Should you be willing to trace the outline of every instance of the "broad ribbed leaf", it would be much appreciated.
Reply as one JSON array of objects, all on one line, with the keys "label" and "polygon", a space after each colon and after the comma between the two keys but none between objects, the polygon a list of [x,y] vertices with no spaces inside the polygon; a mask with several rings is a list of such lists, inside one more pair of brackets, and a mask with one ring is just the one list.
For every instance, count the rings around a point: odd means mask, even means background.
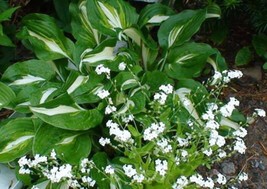
[{"label": "broad ribbed leaf", "polygon": [[195,43],[185,43],[184,45],[177,47],[171,49],[167,59],[168,64],[166,64],[165,69],[167,74],[171,77],[178,79],[190,78],[199,76],[202,70],[205,66],[207,62],[208,57],[217,52],[207,44]]},{"label": "broad ribbed leaf", "polygon": [[174,46],[178,46],[189,40],[199,29],[201,25],[206,18],[206,10],[186,10],[176,15],[172,16],[163,23],[162,23],[158,32],[158,38],[160,46],[166,49],[171,47]]},{"label": "broad ribbed leaf", "polygon": [[12,65],[5,71],[3,75],[2,80],[7,81],[13,84],[14,85],[21,85],[30,83],[43,81],[52,79],[55,75],[56,73],[52,65],[47,63],[47,62],[40,60],[27,60],[29,61],[21,62]]},{"label": "broad ribbed leaf", "polygon": [[170,7],[157,3],[155,4],[147,5],[146,7],[141,10],[140,15],[138,21],[138,25],[140,28],[146,25],[147,24],[158,24],[164,21],[169,18],[169,16],[174,14],[174,12]]},{"label": "broad ribbed leaf", "polygon": [[70,7],[70,11],[72,15],[72,20],[71,24],[72,28],[72,33],[77,41],[77,45],[81,45],[86,47],[88,48],[92,48],[99,44],[100,42],[100,35],[98,31],[92,27],[92,26],[88,18],[88,10],[86,6],[86,1],[81,1],[78,5],[74,3],[71,3]]},{"label": "broad ribbed leaf", "polygon": [[235,65],[237,66],[241,66],[246,65],[252,60],[252,56],[253,56],[251,51],[250,50],[248,46],[247,47],[243,47],[243,48],[239,50],[235,58]]},{"label": "broad ribbed leaf", "polygon": [[137,20],[138,16],[136,13],[134,8],[132,7],[126,2],[122,0],[99,1],[95,0],[89,0],[87,1],[87,5],[88,13],[88,17],[94,28],[95,28],[99,31],[105,34],[113,36],[117,36],[116,31],[116,30],[120,29],[119,30],[127,28],[137,23]]},{"label": "broad ribbed leaf", "polygon": [[63,160],[69,163],[74,164],[78,164],[82,158],[86,158],[90,154],[91,148],[91,140],[88,134],[86,134],[79,132],[70,131],[54,127],[50,125],[44,124],[38,129],[35,137],[33,145],[33,150],[34,154],[49,155],[52,150],[54,149],[58,156]]},{"label": "broad ribbed leaf", "polygon": [[33,50],[38,58],[44,60],[53,60],[65,57],[65,58],[72,59],[73,43],[71,40],[64,36],[63,32],[59,29],[54,18],[44,14],[39,14],[30,14],[24,17],[23,22],[24,26],[23,30],[19,33],[18,37],[24,40],[29,40],[30,44],[28,43],[30,49]]},{"label": "broad ribbed leaf", "polygon": [[26,153],[31,150],[32,144],[33,139],[35,134],[34,131],[34,126],[33,122],[31,118],[18,118],[14,120],[11,120],[6,124],[1,127],[0,128],[0,162],[10,162],[17,158],[18,158],[22,156]]},{"label": "broad ribbed leaf", "polygon": [[11,89],[6,85],[4,83],[0,82],[0,109],[9,105],[11,101],[12,102],[16,97],[16,96],[12,89]]}]

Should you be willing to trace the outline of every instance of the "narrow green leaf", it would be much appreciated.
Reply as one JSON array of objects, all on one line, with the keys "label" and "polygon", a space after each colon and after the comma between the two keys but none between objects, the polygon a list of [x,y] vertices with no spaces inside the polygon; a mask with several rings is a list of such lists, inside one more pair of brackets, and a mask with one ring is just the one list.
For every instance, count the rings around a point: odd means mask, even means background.
[{"label": "narrow green leaf", "polygon": [[15,8],[10,8],[1,13],[0,14],[0,22],[9,20],[14,12],[20,7],[13,7]]}]

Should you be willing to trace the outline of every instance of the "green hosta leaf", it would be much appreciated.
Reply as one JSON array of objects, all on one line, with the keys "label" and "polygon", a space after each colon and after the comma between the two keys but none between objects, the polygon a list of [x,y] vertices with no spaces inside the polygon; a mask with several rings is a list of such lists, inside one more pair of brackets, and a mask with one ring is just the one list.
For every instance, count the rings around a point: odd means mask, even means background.
[{"label": "green hosta leaf", "polygon": [[263,56],[263,57],[267,58],[267,35],[261,34],[254,36],[252,42],[254,48],[256,52],[259,56]]},{"label": "green hosta leaf", "polygon": [[130,96],[129,101],[133,103],[131,104],[130,108],[130,112],[134,114],[141,112],[144,110],[146,103],[146,95],[144,91],[140,91],[143,89],[140,89],[140,90],[136,92],[132,92]]},{"label": "green hosta leaf", "polygon": [[92,48],[100,44],[100,35],[98,31],[92,27],[92,26],[88,18],[88,10],[86,6],[86,1],[81,1],[78,5],[75,3],[71,3],[70,7],[70,11],[72,15],[72,20],[71,24],[72,28],[72,33],[77,41],[77,45],[81,45],[86,47],[88,48]]},{"label": "green hosta leaf", "polygon": [[243,48],[239,50],[235,58],[235,65],[238,66],[247,65],[252,59],[252,53],[249,48],[250,47],[243,47]]},{"label": "green hosta leaf", "polygon": [[212,18],[217,17],[218,19],[221,15],[221,11],[220,6],[219,7],[216,3],[212,3],[208,5],[207,8],[207,13],[206,18]]},{"label": "green hosta leaf", "polygon": [[186,10],[176,15],[172,16],[168,19],[162,24],[161,24],[160,28],[158,32],[158,38],[160,46],[166,49],[171,47],[180,45],[189,40],[199,29],[201,25],[206,18],[206,10]]},{"label": "green hosta leaf", "polygon": [[166,64],[165,69],[166,73],[171,77],[178,79],[190,78],[199,76],[201,73],[207,62],[208,57],[216,53],[216,51],[206,44],[196,43],[185,43],[184,45],[171,49],[167,59],[168,64]]},{"label": "green hosta leaf", "polygon": [[132,73],[128,72],[121,72],[115,77],[114,81],[118,86],[119,88],[120,86],[121,90],[126,90],[130,88],[132,88],[136,86],[138,86],[138,82],[137,78],[134,77]]},{"label": "green hosta leaf", "polygon": [[87,5],[88,13],[88,17],[94,28],[95,28],[99,31],[108,35],[115,36],[117,36],[116,31],[117,30],[119,30],[127,28],[134,24],[136,24],[138,16],[135,11],[133,7],[132,7],[126,2],[122,0],[99,1],[95,0],[89,0],[87,1]]},{"label": "green hosta leaf", "polygon": [[16,96],[12,89],[11,89],[6,85],[4,83],[0,82],[0,109],[9,105],[16,97]]},{"label": "green hosta leaf", "polygon": [[15,46],[7,35],[3,33],[2,29],[2,25],[0,23],[0,45],[10,47],[14,47]]},{"label": "green hosta leaf", "polygon": [[20,7],[13,7],[15,8],[10,8],[1,13],[0,14],[0,22],[9,20],[14,12]]},{"label": "green hosta leaf", "polygon": [[3,80],[10,82],[14,85],[19,85],[31,83],[40,81],[49,80],[55,77],[55,73],[56,73],[53,66],[44,61],[40,60],[29,60],[24,62],[20,62],[10,66],[4,73],[2,79]]},{"label": "green hosta leaf", "polygon": [[21,157],[29,151],[31,150],[32,144],[33,139],[35,134],[34,131],[34,126],[33,122],[31,118],[17,118],[17,119],[9,121],[8,123],[1,127],[0,128],[0,162],[10,162],[17,158]]},{"label": "green hosta leaf", "polygon": [[23,21],[24,29],[19,33],[18,37],[25,40],[29,40],[30,44],[28,44],[29,46],[35,53],[38,58],[44,60],[52,60],[61,58],[66,57],[64,58],[72,59],[73,44],[72,41],[65,37],[62,31],[58,27],[54,18],[44,14],[39,14],[30,14],[24,17]]},{"label": "green hosta leaf", "polygon": [[86,158],[90,154],[91,148],[91,140],[88,134],[82,133],[83,132],[78,132],[70,131],[58,128],[45,124],[43,124],[38,130],[34,139],[33,152],[36,154],[49,155],[53,148],[54,149],[58,156],[63,160],[69,163],[73,164],[77,164],[79,163],[81,159]]},{"label": "green hosta leaf", "polygon": [[149,87],[149,91],[153,92],[158,91],[160,86],[163,85],[169,84],[173,84],[173,80],[169,79],[165,73],[158,71],[154,71],[152,72],[146,72],[146,74],[144,76],[143,81],[145,85],[146,83]]},{"label": "green hosta leaf", "polygon": [[138,21],[138,25],[140,28],[146,25],[147,24],[158,24],[164,21],[169,18],[169,16],[174,14],[174,12],[170,7],[163,5],[159,3],[155,3],[157,4],[148,5],[144,8],[141,10],[140,15]]},{"label": "green hosta leaf", "polygon": [[60,24],[61,28],[65,29],[63,30],[69,32],[70,30],[70,22],[71,20],[69,8],[70,0],[53,0],[53,2],[57,15],[58,16],[60,20]]}]

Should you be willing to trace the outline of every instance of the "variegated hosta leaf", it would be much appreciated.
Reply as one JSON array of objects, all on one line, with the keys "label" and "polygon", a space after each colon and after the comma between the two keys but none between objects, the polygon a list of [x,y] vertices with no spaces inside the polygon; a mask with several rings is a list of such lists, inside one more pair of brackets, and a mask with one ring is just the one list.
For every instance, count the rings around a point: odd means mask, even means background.
[{"label": "variegated hosta leaf", "polygon": [[96,126],[100,124],[102,121],[103,116],[102,115],[97,109],[91,109],[89,110],[83,109],[77,105],[76,105],[72,99],[68,94],[64,94],[55,99],[41,105],[33,107],[29,107],[32,112],[32,113],[45,122],[56,127],[65,129],[70,130],[86,130]]},{"label": "variegated hosta leaf", "polygon": [[54,67],[46,62],[41,60],[27,60],[29,61],[21,62],[17,63],[10,66],[4,73],[2,79],[4,81],[10,82],[10,85],[22,85],[29,84],[35,82],[48,81],[54,77],[56,73]]},{"label": "variegated hosta leaf", "polygon": [[35,135],[33,122],[31,118],[18,118],[14,120],[11,120],[6,124],[1,127],[0,128],[0,162],[10,162],[17,158],[21,157],[22,156],[31,150],[32,144],[33,139]]},{"label": "variegated hosta leaf", "polygon": [[87,12],[91,10],[86,8],[86,0],[82,0],[78,5],[75,3],[71,3],[70,6],[70,11],[72,15],[72,24],[71,22],[72,29],[72,33],[77,41],[77,45],[81,45],[86,47],[88,48],[92,48],[100,44],[100,37],[101,37],[98,31],[92,27],[92,25],[90,22],[88,18],[88,14]]},{"label": "variegated hosta leaf", "polygon": [[8,86],[1,82],[0,83],[0,111],[1,109],[2,108],[8,106],[16,97],[16,96],[12,89],[8,87]]},{"label": "variegated hosta leaf", "polygon": [[126,2],[122,0],[114,0],[106,1],[100,0],[102,1],[96,0],[89,0],[87,1],[87,5],[88,13],[88,17],[94,28],[98,29],[100,32],[113,36],[117,36],[117,31],[119,28],[119,30],[127,28],[134,24],[138,23],[137,22],[138,15],[136,13],[134,8],[132,7]]},{"label": "variegated hosta leaf", "polygon": [[166,72],[170,77],[178,79],[190,78],[200,76],[201,72],[205,66],[210,55],[216,54],[216,50],[215,50],[208,45],[206,44],[199,43],[195,43],[191,42],[192,43],[186,43],[180,46],[172,48],[169,53],[167,59],[168,64],[166,64],[165,69]]},{"label": "variegated hosta leaf", "polygon": [[155,4],[147,5],[146,7],[141,10],[140,15],[138,21],[138,25],[140,28],[146,25],[147,24],[159,24],[169,18],[169,16],[174,14],[174,11],[169,7],[159,3],[157,3]]},{"label": "variegated hosta leaf", "polygon": [[34,141],[33,148],[34,155],[35,154],[49,155],[52,150],[54,149],[58,156],[63,160],[69,163],[74,164],[78,164],[81,159],[86,158],[90,154],[91,148],[91,141],[90,137],[87,133],[70,131],[54,127],[50,125],[43,124],[37,131]]},{"label": "variegated hosta leaf", "polygon": [[72,60],[73,42],[64,36],[63,32],[59,29],[54,18],[44,14],[35,14],[30,14],[24,17],[23,21],[24,27],[23,31],[19,35],[20,38],[24,40],[29,40],[30,44],[28,44],[35,53],[38,58],[44,60],[52,60],[62,58],[64,57]]},{"label": "variegated hosta leaf", "polygon": [[206,18],[206,10],[186,10],[176,15],[172,16],[163,23],[162,23],[158,32],[158,38],[160,46],[164,48],[169,48],[173,46],[178,46],[189,40],[199,29],[201,25]]},{"label": "variegated hosta leaf", "polygon": [[139,85],[139,81],[134,77],[132,73],[128,72],[121,72],[115,77],[114,82],[115,82],[117,86],[121,88],[121,90],[125,90],[135,87]]}]

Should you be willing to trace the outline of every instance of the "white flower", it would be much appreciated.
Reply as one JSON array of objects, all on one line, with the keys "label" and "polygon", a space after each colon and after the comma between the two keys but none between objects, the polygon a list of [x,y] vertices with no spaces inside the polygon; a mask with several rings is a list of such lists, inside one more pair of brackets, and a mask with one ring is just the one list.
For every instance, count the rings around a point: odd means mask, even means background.
[{"label": "white flower", "polygon": [[176,181],[172,186],[173,189],[182,189],[189,184],[189,183],[188,179],[184,176],[181,176],[181,177],[176,180]]},{"label": "white flower", "polygon": [[245,181],[248,180],[248,176],[247,173],[243,172],[238,176],[238,179],[241,183],[241,181]]},{"label": "white flower", "polygon": [[143,174],[137,174],[133,176],[133,181],[137,182],[138,183],[142,183],[145,178]]},{"label": "white flower", "polygon": [[156,138],[163,132],[165,128],[165,124],[161,122],[157,123],[152,123],[150,127],[146,129],[145,128],[144,135],[144,140],[146,140],[150,141]]},{"label": "white flower", "polygon": [[116,111],[118,109],[114,106],[108,105],[105,109],[105,114],[107,115],[111,113]]},{"label": "white flower", "polygon": [[23,167],[25,165],[29,165],[30,160],[27,159],[26,156],[24,156],[20,158],[18,162],[20,167]]},{"label": "white flower", "polygon": [[82,178],[82,182],[86,184],[91,187],[93,187],[95,184],[97,182],[90,177],[88,176],[83,176]]},{"label": "white flower", "polygon": [[204,149],[203,153],[208,156],[212,155],[212,149],[210,148],[205,150]]},{"label": "white flower", "polygon": [[220,125],[219,124],[219,123],[214,120],[209,120],[208,122],[207,120],[206,127],[206,128],[211,129],[218,129]]},{"label": "white flower", "polygon": [[163,139],[157,142],[157,144],[160,148],[163,153],[168,153],[172,151],[172,146],[169,144],[167,139],[163,138]]},{"label": "white flower", "polygon": [[56,158],[56,153],[54,149],[53,149],[50,154],[50,157],[55,160]]},{"label": "white flower", "polygon": [[110,69],[103,66],[105,65],[101,64],[97,66],[95,70],[98,75],[102,75],[100,74],[105,73],[108,79],[110,78]]},{"label": "white flower", "polygon": [[134,120],[134,116],[131,114],[126,117],[123,117],[122,120],[124,123],[129,123],[129,122]]},{"label": "white flower", "polygon": [[225,176],[220,173],[216,176],[219,177],[217,179],[217,183],[222,184],[222,185],[226,184],[227,180]]},{"label": "white flower", "polygon": [[247,130],[242,127],[239,128],[239,129],[233,132],[233,135],[241,138],[245,137],[247,134]]},{"label": "white flower", "polygon": [[137,174],[136,168],[135,170],[132,165],[123,165],[123,169],[126,176],[127,175],[129,177],[131,177]]},{"label": "white flower", "polygon": [[229,70],[227,74],[227,76],[231,79],[240,78],[244,75],[243,74],[241,71],[237,70]]},{"label": "white flower", "polygon": [[40,156],[40,154],[37,154],[33,157],[35,158],[31,161],[30,166],[31,167],[36,167],[38,164],[43,163],[47,163],[47,157],[45,156]]},{"label": "white flower", "polygon": [[219,135],[217,131],[215,130],[211,130],[209,142],[210,146],[219,145],[217,146],[222,147],[226,142],[224,137]]},{"label": "white flower", "polygon": [[31,173],[30,169],[22,167],[20,167],[19,172],[19,174],[30,174]]},{"label": "white flower", "polygon": [[54,167],[50,170],[48,170],[43,173],[45,177],[46,176],[49,180],[51,180],[52,183],[58,183],[64,179],[66,178],[70,178],[73,177],[72,172],[72,166],[68,164],[64,164],[66,165],[63,165],[59,167]]},{"label": "white flower", "polygon": [[207,178],[207,179],[204,183],[204,187],[208,188],[213,189],[214,185],[214,183],[212,179],[211,178]]},{"label": "white flower", "polygon": [[101,137],[99,140],[100,145],[104,146],[111,143],[109,138],[105,138]]},{"label": "white flower", "polygon": [[158,88],[161,90],[166,94],[171,94],[173,91],[173,86],[169,84],[167,85],[162,85]]},{"label": "white flower", "polygon": [[155,93],[154,98],[154,100],[158,102],[162,105],[164,105],[167,99],[167,95],[165,93],[161,92],[159,93]]},{"label": "white flower", "polygon": [[232,105],[233,106],[239,106],[240,104],[240,102],[234,97],[230,97],[230,100],[228,104]]},{"label": "white flower", "polygon": [[187,151],[182,149],[181,152],[181,156],[184,158],[188,156],[188,152]]},{"label": "white flower", "polygon": [[178,144],[180,147],[187,146],[189,145],[189,141],[187,137],[186,139],[178,137],[177,139],[178,143]]},{"label": "white flower", "polygon": [[168,169],[168,164],[166,160],[162,160],[158,159],[155,161],[155,169],[157,173],[158,171],[159,175],[164,176],[165,176],[166,173]]},{"label": "white flower", "polygon": [[104,89],[100,89],[102,90],[98,90],[96,93],[96,94],[99,98],[103,99],[109,96],[110,95],[109,91],[108,91]]},{"label": "white flower", "polygon": [[243,154],[244,154],[246,150],[246,146],[244,142],[241,138],[237,138],[237,139],[234,146],[234,150],[235,150],[240,153]]},{"label": "white flower", "polygon": [[218,156],[221,158],[227,157],[225,156],[227,155],[225,151],[221,149],[218,149]]},{"label": "white flower", "polygon": [[215,70],[213,77],[213,78],[215,81],[223,79],[222,78],[222,74],[220,72],[216,71]]},{"label": "white flower", "polygon": [[114,168],[110,165],[106,166],[106,167],[104,171],[106,174],[114,174],[115,172]]},{"label": "white flower", "polygon": [[119,71],[120,69],[122,71],[126,69],[126,64],[123,62],[122,61],[119,65],[118,69],[119,67]]},{"label": "white flower", "polygon": [[255,109],[256,112],[258,116],[263,117],[267,116],[266,115],[266,114],[265,110],[257,108],[258,109]]},{"label": "white flower", "polygon": [[216,117],[215,116],[212,110],[207,110],[209,111],[205,111],[207,112],[202,115],[202,119],[207,120],[212,120]]},{"label": "white flower", "polygon": [[205,185],[205,182],[202,176],[198,174],[194,175],[193,175],[189,178],[190,182],[196,183],[197,184],[202,187]]}]

